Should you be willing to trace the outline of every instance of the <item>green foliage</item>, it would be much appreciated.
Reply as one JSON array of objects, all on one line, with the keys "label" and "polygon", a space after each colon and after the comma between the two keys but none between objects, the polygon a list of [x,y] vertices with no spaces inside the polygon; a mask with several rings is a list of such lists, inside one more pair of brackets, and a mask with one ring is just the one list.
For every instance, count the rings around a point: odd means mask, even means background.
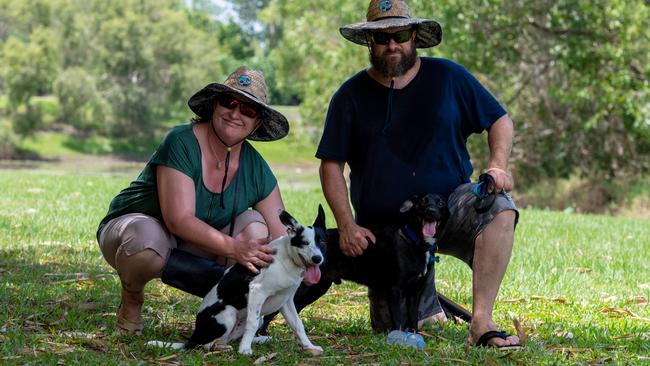
[{"label": "green foliage", "polygon": [[[462,63],[501,100],[515,121],[517,131],[512,161],[520,183],[526,185],[545,177],[566,177],[575,172],[597,180],[604,174],[611,178],[624,178],[646,172],[650,166],[650,50],[649,45],[650,7],[645,1],[566,1],[542,2],[531,0],[514,1],[492,0],[485,1],[457,0],[436,1],[410,0],[409,5],[414,16],[436,18],[443,26],[443,44],[431,50],[419,50],[420,54],[447,57]],[[318,127],[322,126],[330,97],[342,81],[367,65],[367,50],[342,39],[337,30],[341,25],[364,20],[367,2],[275,0],[260,14],[260,19],[279,33],[278,47],[271,49],[269,57],[276,66],[277,88],[290,91],[302,101],[301,112],[307,123]],[[472,144],[477,167],[483,166],[486,147],[484,142]]]},{"label": "green foliage", "polygon": [[[28,105],[29,97],[54,92],[61,100],[61,121],[87,134],[93,132],[136,142],[161,136],[169,119],[181,117],[185,121],[190,115],[185,104],[190,94],[209,82],[226,76],[221,65],[230,63],[231,56],[221,50],[216,38],[197,28],[192,24],[185,8],[175,0],[157,1],[122,0],[113,2],[95,0],[86,2],[48,1],[31,0],[29,4],[6,1],[0,1],[8,26],[6,37],[0,38],[2,66],[0,79],[6,88],[12,110]],[[36,128],[37,124],[22,123],[21,131],[28,127]]]},{"label": "green foliage", "polygon": [[105,122],[111,118],[106,116],[112,112],[99,93],[96,86],[95,79],[83,69],[79,67],[72,67],[59,74],[53,85],[54,93],[60,102],[61,119],[77,129],[83,131],[85,130],[100,131],[104,130]]},{"label": "green foliage", "polygon": [[40,109],[27,101],[27,105],[19,108],[14,112],[13,117],[14,121],[13,128],[16,133],[24,137],[32,134],[39,128],[43,126],[43,115]]},{"label": "green foliage", "polygon": [[[253,1],[228,0],[225,6],[206,0],[130,0],[102,1],[30,0],[20,1],[0,0],[0,92],[6,101],[5,112],[15,130],[26,136],[49,125],[49,115],[33,108],[33,97],[56,94],[62,107],[56,121],[73,127],[84,135],[101,135],[115,140],[114,146],[139,146],[160,137],[170,125],[185,121],[191,115],[185,103],[191,94],[209,82],[220,81],[240,63],[264,70],[272,103],[299,105],[306,132],[314,141],[319,138],[330,98],[344,80],[368,65],[366,48],[345,41],[337,31],[342,25],[364,20],[368,1],[265,0]],[[517,125],[512,163],[520,188],[538,181],[576,175],[590,179],[630,180],[650,171],[650,10],[647,0],[622,1],[448,0],[437,1],[407,0],[414,16],[436,18],[443,26],[443,44],[433,49],[419,50],[420,55],[447,57],[464,65],[502,101]],[[469,140],[475,167],[482,169],[488,152],[484,137]],[[232,19],[225,19],[223,7],[236,10]]]},{"label": "green foliage", "polygon": [[319,127],[312,130],[314,140],[319,136],[329,100],[340,83],[359,69],[367,58],[364,48],[351,45],[340,36],[337,30],[341,25],[358,21],[360,14],[365,14],[365,5],[360,2],[353,2],[338,0],[325,2],[313,0],[302,1],[289,0],[285,1],[272,1],[259,17],[265,22],[271,24],[280,38],[277,42],[278,46],[270,51],[269,58],[275,66],[276,87],[301,101],[300,112],[307,124]]},{"label": "green foliage", "polygon": [[13,130],[12,126],[7,119],[0,117],[0,159],[7,159],[11,158],[15,156],[15,150],[18,142],[18,138]]},{"label": "green foliage", "polygon": [[30,101],[35,96],[49,92],[53,78],[56,74],[59,63],[59,57],[58,50],[54,47],[55,39],[44,27],[36,27],[29,36],[29,40],[23,41],[11,35],[0,47],[0,78],[3,82],[7,91],[10,115],[14,121],[13,128],[19,135],[26,136],[31,134],[38,128],[43,126],[41,109]]},{"label": "green foliage", "polygon": [[650,100],[648,34],[644,30],[650,26],[650,7],[642,1],[621,2],[558,1],[554,2],[522,1],[494,1],[477,2],[468,1],[450,1],[441,7],[425,1],[412,1],[420,14],[431,14],[442,22],[445,40],[437,51],[466,65],[503,101],[516,123],[517,135],[513,160],[522,184],[527,184],[545,177],[566,177],[575,172],[593,179],[599,179],[604,175],[610,178],[627,178],[648,170],[650,163],[646,153],[650,145],[647,106]]}]

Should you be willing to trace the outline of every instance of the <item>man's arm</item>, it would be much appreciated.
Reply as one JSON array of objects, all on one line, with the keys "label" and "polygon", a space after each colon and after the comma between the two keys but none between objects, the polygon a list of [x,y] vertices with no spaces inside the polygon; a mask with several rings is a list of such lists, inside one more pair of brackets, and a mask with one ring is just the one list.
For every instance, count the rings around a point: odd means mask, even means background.
[{"label": "man's arm", "polygon": [[374,243],[376,240],[375,236],[368,229],[358,226],[354,220],[349,202],[347,185],[343,174],[344,168],[344,162],[329,160],[321,160],[320,171],[320,175],[323,192],[328,203],[334,214],[340,234],[340,246],[343,253],[349,256],[360,256],[367,247],[369,238]]},{"label": "man's arm", "polygon": [[487,170],[485,171],[495,179],[497,191],[505,190],[510,192],[514,185],[512,176],[508,170],[508,161],[511,153],[513,136],[514,132],[513,123],[509,116],[506,114],[493,123],[488,132],[488,142],[490,153]]}]

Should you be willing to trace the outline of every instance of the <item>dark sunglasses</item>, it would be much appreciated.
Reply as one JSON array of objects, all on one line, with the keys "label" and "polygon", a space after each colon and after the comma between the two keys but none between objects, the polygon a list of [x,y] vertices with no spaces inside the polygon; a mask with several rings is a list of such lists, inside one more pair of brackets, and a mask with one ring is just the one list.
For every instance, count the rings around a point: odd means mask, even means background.
[{"label": "dark sunglasses", "polygon": [[373,40],[375,44],[384,45],[389,45],[391,38],[397,43],[403,43],[411,39],[414,29],[407,29],[396,32],[392,33],[384,32],[372,32],[371,35]]},{"label": "dark sunglasses", "polygon": [[235,109],[239,104],[239,112],[243,115],[250,118],[254,118],[258,116],[258,111],[256,107],[248,103],[239,100],[231,96],[224,96],[218,99],[219,105],[230,110]]}]

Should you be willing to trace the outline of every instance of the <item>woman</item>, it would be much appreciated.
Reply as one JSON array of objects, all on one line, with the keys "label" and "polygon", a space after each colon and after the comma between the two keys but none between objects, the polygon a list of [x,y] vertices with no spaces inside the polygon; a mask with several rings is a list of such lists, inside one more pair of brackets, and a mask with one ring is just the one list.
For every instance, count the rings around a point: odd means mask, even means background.
[{"label": "woman", "polygon": [[237,262],[254,272],[272,262],[272,249],[266,246],[269,240],[287,233],[277,214],[278,210],[284,207],[276,179],[265,161],[246,140],[267,141],[277,140],[287,135],[289,126],[285,117],[267,105],[266,83],[261,72],[240,66],[223,84],[211,83],[190,98],[188,105],[196,115],[191,124],[177,126],[168,133],[137,179],[112,200],[108,213],[99,226],[97,237],[104,258],[116,270],[122,283],[121,302],[117,315],[118,332],[125,334],[142,334],[143,328],[141,313],[144,285],[152,279],[162,277],[162,281],[202,297],[215,284],[226,266]]}]

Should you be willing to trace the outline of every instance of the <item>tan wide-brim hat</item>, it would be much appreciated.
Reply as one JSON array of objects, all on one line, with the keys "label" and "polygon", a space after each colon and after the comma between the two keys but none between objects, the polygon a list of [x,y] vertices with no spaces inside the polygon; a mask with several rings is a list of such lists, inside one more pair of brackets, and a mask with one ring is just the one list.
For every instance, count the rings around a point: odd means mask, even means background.
[{"label": "tan wide-brim hat", "polygon": [[367,34],[376,31],[380,31],[392,28],[407,27],[409,26],[417,28],[415,43],[415,48],[427,48],[436,46],[442,41],[442,30],[440,24],[434,20],[418,18],[412,18],[407,4],[402,0],[372,0],[369,5],[365,22],[353,23],[340,28],[341,35],[348,40],[360,45],[367,46]]},{"label": "tan wide-brim hat", "polygon": [[272,141],[280,139],[286,136],[289,131],[289,125],[286,117],[276,110],[270,107],[267,103],[267,88],[263,74],[261,71],[249,69],[245,66],[241,66],[231,74],[228,77],[224,83],[213,83],[209,84],[197,92],[189,99],[188,104],[190,108],[196,115],[211,120],[216,98],[220,95],[225,94],[233,94],[238,96],[256,106],[260,114],[261,124],[252,134],[246,138],[256,141]]}]

